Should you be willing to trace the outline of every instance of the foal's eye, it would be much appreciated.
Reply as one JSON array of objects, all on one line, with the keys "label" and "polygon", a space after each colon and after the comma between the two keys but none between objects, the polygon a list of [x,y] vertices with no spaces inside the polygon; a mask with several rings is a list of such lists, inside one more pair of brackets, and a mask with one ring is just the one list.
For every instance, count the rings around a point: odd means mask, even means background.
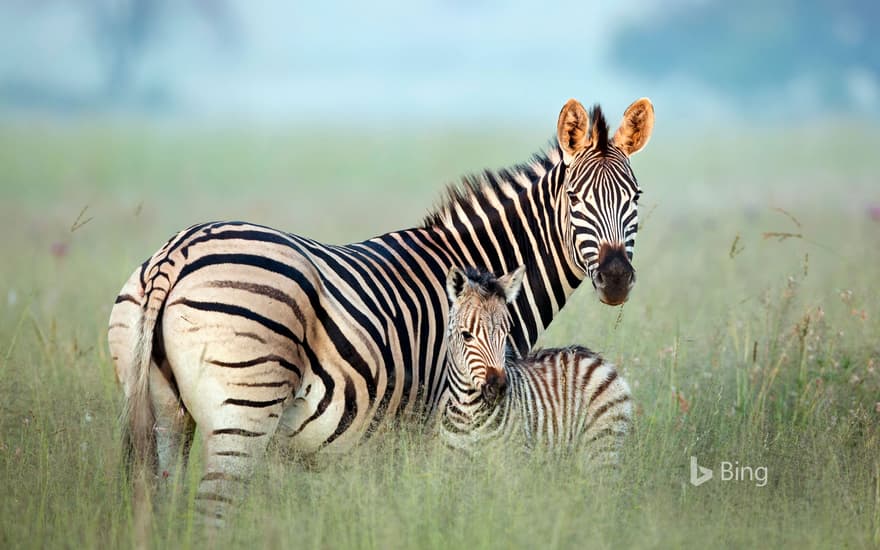
[{"label": "foal's eye", "polygon": [[465,330],[461,332],[461,336],[462,336],[464,340],[468,341],[472,339],[474,337],[473,336],[469,331]]}]

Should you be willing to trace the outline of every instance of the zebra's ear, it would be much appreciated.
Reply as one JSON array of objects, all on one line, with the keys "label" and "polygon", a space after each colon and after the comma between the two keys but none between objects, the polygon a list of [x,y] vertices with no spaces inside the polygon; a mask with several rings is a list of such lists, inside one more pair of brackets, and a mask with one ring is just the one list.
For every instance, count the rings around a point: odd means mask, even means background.
[{"label": "zebra's ear", "polygon": [[650,139],[654,123],[654,112],[652,102],[647,98],[641,98],[632,103],[626,110],[620,126],[613,138],[613,144],[624,152],[628,157],[642,149]]},{"label": "zebra's ear", "polygon": [[569,165],[574,155],[588,145],[588,136],[589,116],[581,103],[574,99],[570,99],[563,107],[560,113],[557,126],[557,139],[562,151],[564,164]]},{"label": "zebra's ear", "polygon": [[448,296],[451,302],[455,301],[464,289],[465,279],[465,275],[461,269],[453,266],[448,273],[446,287]]},{"label": "zebra's ear", "polygon": [[512,272],[498,278],[498,282],[504,291],[507,303],[511,303],[515,301],[521,289],[522,284],[525,271],[525,266],[520,266]]}]

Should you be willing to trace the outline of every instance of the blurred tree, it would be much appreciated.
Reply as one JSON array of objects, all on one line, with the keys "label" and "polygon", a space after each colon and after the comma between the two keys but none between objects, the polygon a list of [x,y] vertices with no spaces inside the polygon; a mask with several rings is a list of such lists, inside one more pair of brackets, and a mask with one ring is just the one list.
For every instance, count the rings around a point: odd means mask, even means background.
[{"label": "blurred tree", "polygon": [[105,72],[104,91],[109,98],[117,99],[127,91],[130,83],[132,68],[145,47],[148,38],[156,25],[157,2],[153,0],[130,0],[123,2],[107,2],[98,0],[87,6],[92,12],[94,36],[99,55],[104,59]]},{"label": "blurred tree", "polygon": [[66,87],[66,82],[32,76],[0,75],[0,104],[22,108],[45,108],[61,111],[74,111],[126,104],[130,107],[153,109],[166,109],[174,96],[161,86],[136,84],[138,65],[149,51],[162,37],[174,32],[191,32],[194,26],[189,24],[194,19],[204,24],[220,45],[228,47],[237,45],[239,33],[236,16],[226,0],[190,0],[186,2],[173,0],[46,0],[40,2],[7,0],[8,13],[45,17],[49,14],[78,14],[86,35],[91,37],[99,60],[100,81],[90,91],[78,86]]},{"label": "blurred tree", "polygon": [[[99,53],[104,60],[105,70],[104,92],[108,99],[118,100],[129,92],[134,68],[150,43],[157,35],[162,24],[179,15],[181,4],[171,0],[93,0],[80,4],[88,10],[88,17],[93,23],[94,38]],[[235,35],[234,16],[225,0],[191,0],[190,4],[197,14],[208,23],[224,43],[228,43]]]},{"label": "blurred tree", "polygon": [[880,41],[876,40],[874,27],[880,19],[880,3],[876,0],[745,0],[738,2],[707,0],[668,8],[623,29],[615,36],[611,50],[614,61],[622,69],[638,75],[657,78],[673,75],[684,75],[694,78],[720,91],[747,101],[795,82],[809,87],[828,108],[849,109],[865,102],[867,96],[876,95],[880,66]]}]

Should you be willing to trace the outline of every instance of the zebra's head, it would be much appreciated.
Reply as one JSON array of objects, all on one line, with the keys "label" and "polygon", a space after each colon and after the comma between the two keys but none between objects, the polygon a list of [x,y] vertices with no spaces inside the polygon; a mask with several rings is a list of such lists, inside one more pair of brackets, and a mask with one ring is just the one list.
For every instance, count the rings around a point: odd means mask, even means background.
[{"label": "zebra's head", "polygon": [[447,346],[450,362],[455,372],[452,376],[452,384],[458,382],[466,386],[460,389],[466,392],[480,392],[486,400],[492,403],[505,392],[507,381],[505,369],[506,341],[510,332],[512,320],[507,305],[515,300],[521,287],[525,270],[522,266],[507,275],[496,277],[492,273],[471,268],[463,270],[453,267],[447,276],[447,292],[451,302],[447,332]]},{"label": "zebra's head", "polygon": [[574,262],[591,280],[601,301],[610,305],[618,305],[626,301],[635,281],[635,271],[631,263],[637,227],[637,202],[641,191],[630,166],[629,157],[642,149],[650,138],[654,121],[653,105],[646,97],[631,104],[625,111],[622,124],[610,139],[607,123],[598,104],[588,114],[582,104],[572,98],[567,102],[559,115],[557,135],[563,158],[565,196],[571,207],[560,211],[569,213],[572,231],[567,235],[569,252]]}]

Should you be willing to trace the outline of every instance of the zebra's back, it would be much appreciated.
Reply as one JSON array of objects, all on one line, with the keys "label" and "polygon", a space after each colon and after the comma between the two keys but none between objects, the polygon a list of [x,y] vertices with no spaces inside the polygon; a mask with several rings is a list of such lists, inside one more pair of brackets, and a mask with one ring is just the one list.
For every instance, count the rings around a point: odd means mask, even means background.
[{"label": "zebra's back", "polygon": [[631,389],[612,364],[608,363],[599,355],[580,345],[571,347],[539,350],[507,366],[509,380],[508,399],[512,400],[511,406],[521,423],[526,440],[530,446],[545,445],[555,450],[585,452],[601,461],[616,461],[616,455],[632,423]]}]

